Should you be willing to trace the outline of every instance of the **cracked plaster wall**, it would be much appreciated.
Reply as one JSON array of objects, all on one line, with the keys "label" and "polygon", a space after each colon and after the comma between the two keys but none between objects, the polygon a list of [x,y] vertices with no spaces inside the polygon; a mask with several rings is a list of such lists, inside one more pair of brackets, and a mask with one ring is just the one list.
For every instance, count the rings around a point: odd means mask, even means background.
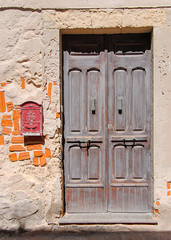
[{"label": "cracked plaster wall", "polygon": [[[139,229],[143,230],[165,230],[170,229],[171,203],[170,183],[171,181],[171,163],[170,159],[171,155],[170,145],[171,131],[171,125],[169,120],[171,116],[171,106],[170,102],[171,98],[171,48],[170,44],[171,34],[171,8],[139,9],[113,9],[61,10],[53,9],[49,10],[19,9],[8,9],[9,6],[1,9],[0,14],[1,23],[0,28],[0,77],[1,87],[0,91],[5,93],[5,102],[12,102],[15,107],[28,100],[33,100],[43,104],[44,118],[44,130],[45,142],[42,148],[48,148],[51,152],[51,156],[46,160],[46,164],[42,167],[30,163],[30,159],[26,159],[22,161],[10,161],[9,156],[9,148],[12,135],[7,134],[3,134],[4,144],[0,145],[0,229],[15,230],[20,227],[33,230],[47,227],[50,229],[54,228],[59,229],[58,224],[58,219],[61,215],[63,211],[63,189],[62,150],[61,139],[62,135],[61,106],[61,85],[62,81],[61,66],[61,33],[127,33],[152,32],[152,37],[153,65],[152,69],[153,77],[152,81],[153,93],[153,134],[152,132],[153,140],[153,163],[152,176],[154,192],[152,202],[153,210],[158,221],[158,226],[127,226],[115,228],[118,230],[135,230]],[[5,114],[12,116],[13,110],[8,111],[0,113],[0,119]],[[25,87],[21,86],[24,78]],[[1,125],[0,129],[2,134],[3,128]]]}]

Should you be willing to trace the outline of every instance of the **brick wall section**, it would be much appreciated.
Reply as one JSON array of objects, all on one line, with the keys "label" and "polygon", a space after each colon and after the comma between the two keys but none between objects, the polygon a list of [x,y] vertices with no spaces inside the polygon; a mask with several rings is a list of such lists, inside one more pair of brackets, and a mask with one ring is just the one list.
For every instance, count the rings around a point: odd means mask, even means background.
[{"label": "brick wall section", "polygon": [[160,202],[161,201],[157,200],[155,202],[154,215],[156,217],[158,217],[159,214]]},{"label": "brick wall section", "polygon": [[48,95],[51,103],[51,97],[52,87],[52,83],[48,83]]},{"label": "brick wall section", "polygon": [[167,196],[171,196],[171,182],[169,180],[167,183]]},{"label": "brick wall section", "polygon": [[[8,102],[6,102],[5,96],[5,92],[3,88],[8,84],[11,84],[9,83],[1,83],[0,98],[0,122],[1,126],[0,139],[0,145],[8,145],[9,154],[8,156],[10,161],[14,162],[17,161],[27,161],[37,167],[39,166],[42,167],[46,165],[47,163],[47,159],[50,160],[51,156],[51,150],[45,146],[45,144],[36,143],[27,145],[23,136],[21,135],[20,130],[20,106],[18,105],[14,105],[12,101]],[[51,96],[52,84],[48,84],[48,95],[50,100],[51,100]],[[21,78],[21,88],[25,90],[25,82],[24,78]],[[8,139],[7,142],[5,140],[7,136],[9,140],[10,135],[10,143]]]},{"label": "brick wall section", "polygon": [[5,96],[4,91],[0,91],[0,112],[5,112],[6,110],[5,100]]},{"label": "brick wall section", "polygon": [[8,102],[6,103],[7,109],[8,113],[9,112],[13,110],[14,108],[13,103],[12,102]]},{"label": "brick wall section", "polygon": [[25,81],[23,77],[21,77],[21,88],[24,89],[25,89]]},{"label": "brick wall section", "polygon": [[4,136],[2,135],[0,135],[0,145],[4,145]]}]

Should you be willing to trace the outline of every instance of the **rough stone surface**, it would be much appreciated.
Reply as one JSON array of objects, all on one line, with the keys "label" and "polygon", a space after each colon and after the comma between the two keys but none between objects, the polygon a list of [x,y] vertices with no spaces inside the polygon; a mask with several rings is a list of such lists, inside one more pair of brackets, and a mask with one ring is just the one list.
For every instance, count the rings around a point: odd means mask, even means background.
[{"label": "rough stone surface", "polygon": [[[171,35],[171,8],[154,8],[162,1],[141,1],[140,7],[146,6],[150,8],[138,8],[134,1],[127,1],[127,6],[124,0],[117,2],[107,9],[71,9],[65,10],[53,9],[54,1],[50,1],[49,7],[45,1],[7,1],[0,1],[0,17],[1,21],[0,30],[0,92],[4,92],[2,101],[3,106],[0,112],[0,119],[9,120],[13,125],[7,126],[11,129],[10,135],[1,133],[4,126],[0,126],[0,135],[2,139],[0,147],[0,229],[14,231],[18,229],[55,231],[60,232],[74,231],[77,233],[86,232],[85,234],[95,231],[107,231],[111,232],[130,231],[147,231],[147,235],[139,235],[143,240],[146,236],[154,237],[148,232],[159,231],[168,231],[171,227],[170,219],[171,213],[171,196],[167,193],[171,190],[166,183],[171,182],[171,152],[170,148],[171,130],[171,102],[171,47],[170,43]],[[62,68],[61,33],[92,33],[96,34],[113,33],[136,33],[152,31],[152,42],[153,62],[152,66],[153,112],[152,120],[153,130],[152,135],[153,139],[152,146],[152,172],[153,192],[152,205],[155,210],[158,225],[153,226],[147,225],[75,226],[58,226],[58,219],[62,216],[64,209],[63,186],[62,151],[62,124],[61,117],[55,117],[61,115]],[[9,158],[12,133],[19,137],[20,131],[15,129],[21,124],[19,118],[14,118],[14,111],[19,110],[22,103],[31,100],[43,105],[44,126],[42,142],[37,142],[38,148],[31,142],[34,147],[26,147],[31,159],[21,161],[16,160],[19,154],[17,151],[14,163]],[[46,158],[46,163],[42,168],[39,157],[33,164],[34,151],[41,149],[44,155],[46,147],[50,150],[51,157]],[[89,6],[90,1],[82,1],[82,6]],[[64,235],[70,237],[78,239],[78,235]],[[47,239],[43,236],[35,236],[35,239]],[[123,234],[118,235],[118,239],[125,239]],[[52,239],[63,239],[58,236],[54,235]],[[6,103],[10,103],[10,108],[8,113]],[[169,5],[170,1],[165,1],[165,6]],[[122,5],[129,8],[116,8]],[[81,235],[85,240],[87,235]],[[107,1],[109,6],[112,1]],[[93,234],[89,239],[93,239]]]}]

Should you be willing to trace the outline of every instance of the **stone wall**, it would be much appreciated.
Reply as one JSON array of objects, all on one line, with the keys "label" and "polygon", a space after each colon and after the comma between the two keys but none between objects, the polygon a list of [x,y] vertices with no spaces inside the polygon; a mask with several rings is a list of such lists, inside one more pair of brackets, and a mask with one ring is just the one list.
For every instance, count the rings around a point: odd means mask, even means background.
[{"label": "stone wall", "polygon": [[[115,230],[170,230],[171,202],[171,152],[170,148],[171,130],[170,120],[171,116],[171,80],[171,47],[170,43],[171,35],[171,9],[168,5],[164,7],[134,8],[119,8],[97,9],[93,8],[81,9],[67,9],[63,10],[55,8],[48,9],[36,7],[26,6],[24,0],[22,7],[18,1],[7,1],[5,5],[0,1],[0,17],[1,21],[0,32],[0,124],[0,229],[9,230],[16,230],[20,228],[35,230],[40,229],[62,229],[58,225],[58,218],[62,216],[64,207],[63,190],[62,136],[62,60],[61,35],[67,33],[105,34],[110,33],[133,33],[152,32],[152,50],[153,54],[152,65],[153,76],[152,83],[153,94],[152,135],[153,140],[152,145],[152,177],[153,187],[152,212],[159,223],[155,226],[148,226],[126,225],[113,228]],[[43,114],[44,118],[43,129],[43,137],[41,141],[36,139],[29,140],[20,135],[20,104],[31,100],[43,105]]]}]

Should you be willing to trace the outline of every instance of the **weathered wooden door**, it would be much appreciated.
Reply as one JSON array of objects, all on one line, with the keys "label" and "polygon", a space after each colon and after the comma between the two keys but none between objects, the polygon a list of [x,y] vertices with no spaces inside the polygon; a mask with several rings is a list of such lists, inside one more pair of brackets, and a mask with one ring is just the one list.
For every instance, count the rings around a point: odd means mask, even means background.
[{"label": "weathered wooden door", "polygon": [[[110,36],[110,45],[106,44],[104,36],[91,37],[73,38],[76,42],[70,40],[64,39],[66,43],[64,51],[64,153],[65,188],[66,212],[70,213],[93,212],[150,212],[150,136],[150,51],[140,44],[138,48],[136,44],[122,44],[122,48],[115,40],[115,35]],[[116,43],[115,47],[111,47],[111,43]]]}]

